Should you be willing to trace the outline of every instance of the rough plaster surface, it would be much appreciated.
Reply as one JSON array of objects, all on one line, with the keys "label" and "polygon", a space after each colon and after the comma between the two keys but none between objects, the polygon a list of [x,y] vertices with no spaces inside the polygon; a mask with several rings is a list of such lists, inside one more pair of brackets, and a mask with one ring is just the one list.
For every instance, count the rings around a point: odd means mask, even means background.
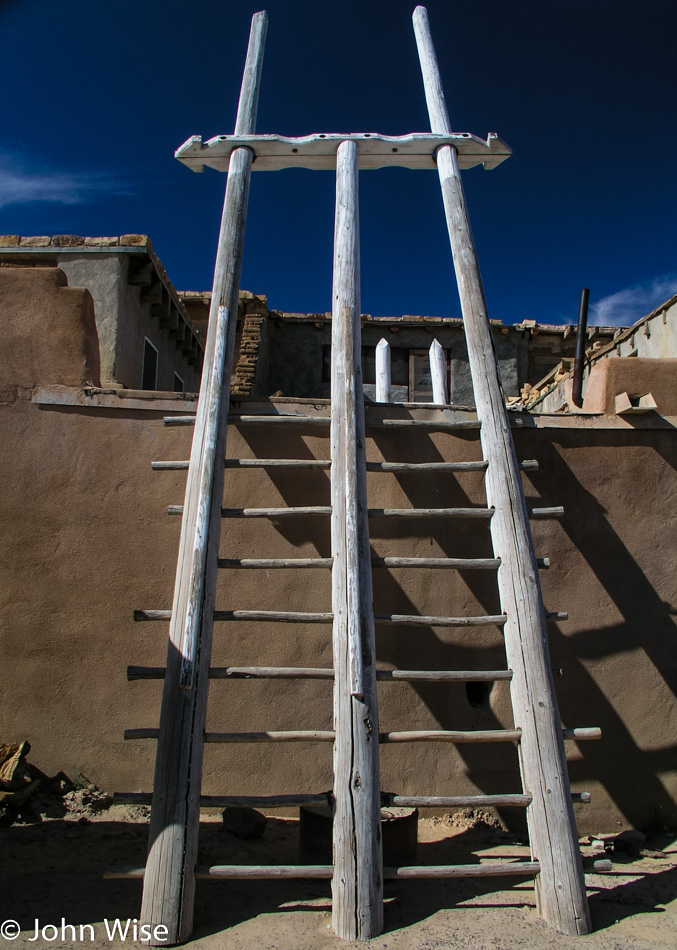
[{"label": "rough plaster surface", "polygon": [[6,399],[12,398],[17,389],[29,389],[48,380],[56,384],[74,386],[99,383],[99,352],[92,298],[88,291],[79,287],[68,287],[66,276],[59,268],[25,268],[2,267],[0,271],[0,318],[2,329],[2,358],[0,362],[0,390]]},{"label": "rough plaster surface", "polygon": [[99,342],[101,365],[101,379],[109,381],[117,380],[116,373],[115,358],[118,334],[119,296],[122,279],[121,274],[122,259],[120,255],[104,254],[99,255],[89,254],[63,254],[58,266],[67,276],[70,287],[86,287],[93,299]]},{"label": "rough plaster surface", "polygon": [[652,394],[657,404],[657,411],[664,415],[677,415],[677,359],[655,359],[632,357],[611,357],[597,362],[592,365],[587,381],[583,407],[585,411],[611,414],[615,413],[615,397],[620,394],[639,395]]},{"label": "rough plaster surface", "polygon": [[[4,487],[0,523],[3,540],[3,582],[0,592],[4,689],[13,699],[3,711],[3,741],[30,739],[32,761],[46,772],[81,772],[105,789],[148,790],[153,786],[154,742],[123,742],[123,729],[158,724],[161,682],[125,682],[126,664],[163,665],[167,624],[133,624],[132,609],[170,607],[180,520],[165,515],[166,505],[182,502],[185,472],[151,472],[152,459],[188,458],[191,430],[164,428],[161,412],[47,407],[19,401],[0,410],[0,463]],[[603,741],[568,745],[574,787],[593,792],[593,805],[576,807],[581,832],[676,820],[676,692],[674,539],[677,504],[677,439],[672,431],[633,432],[540,430],[516,434],[519,457],[540,459],[541,469],[525,480],[528,501],[566,506],[562,522],[534,522],[536,552],[552,559],[552,569],[542,574],[546,608],[570,611],[570,621],[550,625],[551,662],[565,671],[557,686],[564,725],[601,725]],[[520,791],[514,746],[415,744],[382,747],[382,789],[414,794]],[[327,744],[206,746],[203,790],[207,794],[320,792],[331,787],[331,747]],[[326,681],[279,682],[213,681],[206,728],[222,731],[331,727],[331,683]],[[472,708],[463,685],[387,683],[379,687],[381,728],[490,728],[512,725],[506,685],[495,684],[485,709]],[[375,609],[382,612],[460,614],[498,611],[495,582],[486,572],[374,571]],[[492,669],[505,663],[501,635],[496,627],[460,630],[380,626],[376,634],[379,662],[394,668]],[[222,623],[215,628],[213,664],[330,666],[330,626]],[[307,610],[331,609],[328,571],[232,571],[220,581],[217,607]],[[228,557],[325,556],[330,554],[328,518],[224,520],[221,554]],[[487,531],[456,522],[407,521],[372,520],[372,546],[377,555],[488,555]],[[328,472],[227,471],[225,503],[232,507],[328,504]],[[369,504],[378,507],[463,505],[483,501],[482,479],[475,473],[449,477],[369,473]],[[370,430],[367,449],[370,459],[431,461],[480,458],[477,434]],[[327,457],[328,437],[314,429],[250,428],[229,434],[229,456]]]}]

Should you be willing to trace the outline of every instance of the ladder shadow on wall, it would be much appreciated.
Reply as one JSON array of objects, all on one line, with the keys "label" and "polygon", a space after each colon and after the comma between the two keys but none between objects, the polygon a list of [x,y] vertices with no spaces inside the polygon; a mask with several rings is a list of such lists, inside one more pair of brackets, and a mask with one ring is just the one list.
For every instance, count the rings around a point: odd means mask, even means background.
[{"label": "ladder shadow on wall", "polygon": [[[496,628],[449,628],[376,626],[376,658],[398,669],[503,669],[506,665],[502,633]],[[488,527],[455,521],[443,524],[440,519],[377,519],[370,521],[372,555],[400,554],[394,544],[413,535],[428,539],[426,556],[491,557]],[[501,722],[488,702],[477,708],[470,704],[464,684],[381,684],[381,708],[396,709],[390,692],[387,703],[385,690],[413,689],[434,720],[420,727],[464,730],[510,728],[513,721]],[[461,756],[462,767],[482,793],[490,794],[521,789],[517,756],[512,744],[493,745],[490,756],[482,745],[429,746],[431,761]],[[395,478],[394,491],[406,494],[413,507],[430,507],[432,483],[441,487],[435,505],[469,507],[478,503],[477,497],[471,500],[458,479],[447,475],[426,475],[424,480],[403,472],[396,475],[371,475],[367,478]],[[447,575],[456,587],[465,590],[464,603],[446,611],[452,615],[501,613],[494,572],[468,570]],[[287,506],[330,503],[330,475],[326,470],[312,473],[312,492],[308,488],[309,481],[272,469],[267,474]],[[374,613],[418,614],[423,612],[407,590],[407,571],[397,571],[405,580],[398,579],[392,570],[374,569]],[[444,461],[428,432],[415,433],[415,456],[405,445],[401,434],[380,433],[368,427],[367,436],[385,460]],[[312,542],[319,556],[331,556],[328,518],[304,518],[301,524],[282,518],[274,526],[291,545]],[[397,746],[384,746],[381,750],[383,785],[393,782],[388,776],[401,774],[398,764],[408,753]],[[316,457],[304,439],[301,425],[285,437],[284,456],[298,459]],[[240,434],[256,458],[270,455],[270,441],[263,432],[242,429]],[[411,710],[403,703],[399,705],[401,718],[396,723],[381,716],[380,731],[411,727]],[[520,835],[526,831],[522,810],[510,809],[501,814]],[[439,585],[446,572],[425,570],[430,584]],[[510,711],[506,683],[496,683],[491,691],[506,690],[501,708]],[[330,440],[325,437],[322,455],[328,457]],[[396,790],[422,794],[421,788]],[[479,457],[479,441],[472,457]],[[317,438],[317,430],[306,433]]]},{"label": "ladder shadow on wall", "polygon": [[[564,559],[568,565],[567,588],[571,593],[569,628],[575,632],[564,634],[558,624],[549,624],[552,665],[565,669],[557,689],[564,725],[580,721],[580,697],[585,695],[585,717],[601,726],[604,740],[593,748],[581,742],[578,756],[568,763],[571,782],[600,782],[628,823],[640,828],[675,825],[677,809],[660,776],[675,768],[677,744],[665,742],[664,724],[649,711],[643,724],[624,703],[650,706],[653,690],[638,691],[636,683],[659,676],[674,697],[677,693],[677,665],[675,661],[675,618],[677,606],[664,601],[609,519],[601,502],[580,482],[561,454],[562,449],[581,447],[577,433],[557,432],[557,445],[545,437],[538,444],[539,471],[529,474],[534,488],[548,492],[556,485],[558,503],[564,504],[565,516],[558,524],[560,551],[553,551],[553,572]],[[585,603],[578,605],[577,570],[593,573],[602,593],[622,621],[595,627],[590,622]],[[608,698],[595,678],[595,665],[622,660],[625,688]],[[628,450],[628,432],[590,431],[586,432],[586,449]],[[677,471],[677,453],[673,439],[670,450],[660,454],[665,463]],[[629,544],[646,527],[625,520]],[[628,724],[638,721],[638,736],[632,733]],[[609,684],[609,674],[600,666],[600,675]],[[647,727],[655,734],[648,738]],[[599,597],[598,608],[604,607]]]}]

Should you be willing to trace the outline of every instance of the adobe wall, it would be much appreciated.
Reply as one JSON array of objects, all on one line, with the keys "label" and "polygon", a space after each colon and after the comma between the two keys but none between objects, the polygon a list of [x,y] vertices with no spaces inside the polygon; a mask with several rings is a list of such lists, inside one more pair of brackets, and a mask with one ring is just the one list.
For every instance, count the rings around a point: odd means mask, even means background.
[{"label": "adobe wall", "polygon": [[[31,761],[46,772],[82,773],[105,789],[126,791],[152,788],[154,742],[123,742],[123,729],[158,725],[161,682],[125,682],[126,664],[163,665],[166,646],[166,623],[133,624],[132,609],[170,607],[181,519],[166,516],[166,505],[182,502],[185,472],[151,472],[154,459],[187,458],[192,429],[163,427],[167,402],[147,400],[142,410],[109,396],[109,408],[94,408],[94,398],[79,393],[80,406],[38,404],[24,399],[0,408],[2,574],[3,741],[30,739]],[[533,523],[537,555],[551,557],[552,567],[541,575],[547,609],[569,611],[570,621],[550,625],[552,664],[564,670],[557,683],[564,725],[601,725],[605,736],[600,743],[567,743],[574,788],[593,792],[592,805],[576,806],[581,832],[677,821],[675,615],[677,600],[674,539],[677,515],[677,437],[672,430],[542,428],[515,432],[519,457],[540,459],[540,471],[524,477],[529,502],[565,506],[564,520]],[[464,746],[429,743],[382,747],[383,790],[422,794],[519,791],[516,754],[512,744]],[[331,788],[331,747],[327,744],[206,746],[204,792],[210,794],[321,791]],[[222,731],[331,728],[331,682],[234,680],[212,682],[207,729]],[[506,683],[495,684],[485,709],[471,707],[464,685],[384,683],[379,686],[381,729],[451,728],[468,729],[511,725]],[[374,571],[376,612],[472,614],[499,610],[492,578],[482,572]],[[396,668],[493,669],[505,663],[498,628],[442,629],[378,626],[379,662]],[[212,665],[331,665],[330,626],[217,623]],[[330,578],[325,571],[234,571],[221,581],[218,608],[330,610]],[[271,521],[224,520],[223,557],[329,556],[328,518]],[[376,554],[478,556],[490,553],[486,533],[463,523],[401,521],[372,520],[372,544]],[[369,473],[370,507],[452,506],[483,501],[478,474],[413,476]],[[226,503],[232,507],[328,504],[329,474],[227,470]],[[368,458],[431,460],[480,458],[478,434],[369,429]],[[328,430],[253,427],[229,434],[229,456],[328,457]]]}]

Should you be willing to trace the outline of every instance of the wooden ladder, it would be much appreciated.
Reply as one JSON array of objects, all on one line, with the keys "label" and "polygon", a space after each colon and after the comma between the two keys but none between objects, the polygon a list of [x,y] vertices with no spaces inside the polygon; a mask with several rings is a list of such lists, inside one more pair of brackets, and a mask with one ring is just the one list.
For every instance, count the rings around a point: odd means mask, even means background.
[{"label": "wooden ladder", "polygon": [[[564,752],[563,738],[596,738],[599,729],[562,730],[549,661],[546,623],[520,471],[536,463],[518,463],[511,436],[459,171],[459,160],[478,162],[464,135],[451,132],[425,9],[416,7],[414,24],[433,133],[390,139],[370,133],[346,136],[315,135],[297,139],[253,135],[267,19],[265,13],[254,14],[234,137],[221,136],[203,146],[192,139],[176,155],[229,167],[197,416],[169,417],[167,425],[194,425],[190,462],[155,462],[155,468],[188,468],[185,503],[169,510],[183,518],[172,610],[137,610],[136,620],[170,620],[167,668],[130,667],[130,679],[164,678],[160,728],[128,730],[126,739],[157,739],[148,857],[144,868],[111,869],[106,876],[144,878],[141,921],[153,930],[152,946],[185,942],[191,934],[195,878],[331,878],[334,931],[344,939],[369,939],[383,931],[383,878],[533,875],[541,915],[555,928],[569,934],[589,933],[590,922]],[[483,459],[476,462],[366,462],[366,438],[360,360],[358,168],[402,163],[438,169],[461,300],[478,420],[464,423],[447,410],[447,420],[426,423],[435,427],[479,426]],[[229,397],[245,216],[253,151],[263,167],[336,167],[336,203],[332,313],[331,415],[238,415],[229,418]],[[333,742],[333,866],[196,866],[200,807],[240,805],[274,808],[328,803],[327,793],[271,796],[201,796],[203,742]],[[414,807],[521,806],[526,807],[532,862],[383,869],[381,860],[381,803]],[[379,744],[428,740],[452,742],[518,742],[523,789],[520,793],[467,796],[380,796]],[[334,679],[334,729],[246,733],[204,733],[209,679],[237,677]],[[513,729],[479,731],[378,732],[377,680],[444,682],[509,680],[514,717]],[[375,567],[497,570],[501,614],[477,617],[373,615],[371,571]],[[496,625],[503,629],[508,668],[491,671],[376,670],[374,623],[438,626]],[[333,669],[241,667],[213,668],[210,663],[213,622],[235,621],[332,624]],[[332,568],[332,610],[319,613],[257,610],[214,610],[218,569]],[[492,558],[371,558],[369,542],[369,517],[473,518],[489,524],[493,545]],[[332,558],[219,558],[222,517],[298,517],[323,514],[331,518]],[[486,507],[448,509],[367,509],[366,470],[385,472],[485,471]],[[331,506],[300,508],[241,509],[223,508],[224,467],[331,469]],[[227,459],[224,465],[227,422],[239,425],[329,425],[330,459]],[[147,802],[149,794],[119,794],[117,801]],[[385,419],[390,425],[419,424],[409,420]]]}]

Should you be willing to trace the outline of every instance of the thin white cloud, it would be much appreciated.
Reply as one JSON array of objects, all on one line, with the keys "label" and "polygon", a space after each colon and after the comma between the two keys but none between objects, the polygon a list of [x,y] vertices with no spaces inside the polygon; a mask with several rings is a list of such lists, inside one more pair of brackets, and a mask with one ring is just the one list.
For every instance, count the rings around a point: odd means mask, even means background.
[{"label": "thin white cloud", "polygon": [[54,170],[30,170],[13,161],[9,156],[0,154],[0,208],[8,206],[41,202],[47,202],[67,205],[83,203],[104,192],[115,194],[123,193],[126,189],[103,173],[95,172],[81,172],[77,173]]},{"label": "thin white cloud", "polygon": [[629,327],[656,308],[662,303],[677,293],[677,275],[665,275],[619,291],[605,297],[591,305],[589,323],[598,326],[616,326]]}]

